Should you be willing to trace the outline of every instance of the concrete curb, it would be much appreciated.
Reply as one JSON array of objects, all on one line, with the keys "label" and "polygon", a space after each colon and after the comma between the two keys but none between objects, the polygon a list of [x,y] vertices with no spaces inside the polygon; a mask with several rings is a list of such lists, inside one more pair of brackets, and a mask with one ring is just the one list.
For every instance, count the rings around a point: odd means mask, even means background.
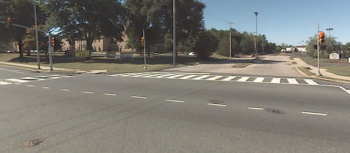
[{"label": "concrete curb", "polygon": [[[297,65],[299,64],[293,64],[297,66],[294,66],[297,71],[303,75],[307,77],[309,77],[322,80],[324,81],[328,81],[338,83],[350,83],[350,81],[345,81],[334,78],[331,78],[335,80],[333,80],[329,79],[320,77],[318,76],[314,76],[308,75],[303,72],[300,70],[299,69]],[[290,60],[290,64],[293,65],[292,62],[292,60]]]}]

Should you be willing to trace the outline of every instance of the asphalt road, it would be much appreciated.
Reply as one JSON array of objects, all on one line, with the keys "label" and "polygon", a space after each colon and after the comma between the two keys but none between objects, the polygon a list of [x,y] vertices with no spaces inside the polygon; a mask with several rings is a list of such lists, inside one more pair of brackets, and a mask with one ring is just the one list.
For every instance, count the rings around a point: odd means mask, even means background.
[{"label": "asphalt road", "polygon": [[[56,79],[30,82],[25,84],[0,86],[1,105],[0,112],[0,153],[32,153],[42,152],[59,153],[118,152],[133,153],[196,152],[200,153],[225,152],[257,152],[261,153],[308,152],[350,152],[350,115],[349,111],[350,105],[349,99],[350,95],[335,87],[255,83],[240,82],[202,81],[167,79],[115,77],[103,75],[78,75],[73,77],[64,77]],[[33,147],[25,147],[24,142],[36,139],[43,142]]]}]

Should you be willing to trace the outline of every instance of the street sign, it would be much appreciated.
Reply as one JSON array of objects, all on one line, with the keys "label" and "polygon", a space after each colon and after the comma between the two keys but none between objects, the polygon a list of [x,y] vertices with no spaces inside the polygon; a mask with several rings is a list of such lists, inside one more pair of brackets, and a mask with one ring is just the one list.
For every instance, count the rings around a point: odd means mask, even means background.
[{"label": "street sign", "polygon": [[340,58],[339,54],[337,53],[333,53],[329,54],[329,59],[334,59],[339,60]]}]

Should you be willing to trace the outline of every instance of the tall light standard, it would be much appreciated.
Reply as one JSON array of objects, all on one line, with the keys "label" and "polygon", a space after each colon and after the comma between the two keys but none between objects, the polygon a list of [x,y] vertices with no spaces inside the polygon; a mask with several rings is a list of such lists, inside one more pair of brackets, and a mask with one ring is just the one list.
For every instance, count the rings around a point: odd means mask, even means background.
[{"label": "tall light standard", "polygon": [[256,17],[256,30],[254,39],[255,47],[255,52],[258,57],[257,44],[257,37],[256,39],[258,31],[257,30],[257,20],[258,12],[254,12],[254,13]]},{"label": "tall light standard", "polygon": [[329,38],[331,38],[331,30],[332,32],[333,28],[328,28],[325,30],[329,31]]},{"label": "tall light standard", "polygon": [[42,69],[40,67],[40,56],[39,51],[40,53],[39,49],[38,34],[38,30],[37,15],[37,11],[35,2],[33,2],[34,8],[35,24],[36,41],[37,57],[37,61],[38,69]]},{"label": "tall light standard", "polygon": [[175,0],[173,0],[173,66],[176,66],[176,8],[175,4],[176,4]]}]

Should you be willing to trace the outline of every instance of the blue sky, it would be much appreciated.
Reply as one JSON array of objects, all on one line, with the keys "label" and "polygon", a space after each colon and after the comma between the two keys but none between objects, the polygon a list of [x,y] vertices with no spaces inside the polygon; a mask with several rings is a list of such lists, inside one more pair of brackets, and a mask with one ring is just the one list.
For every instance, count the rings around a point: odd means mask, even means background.
[{"label": "blue sky", "polygon": [[331,31],[331,37],[337,37],[337,40],[343,43],[350,42],[350,0],[200,0],[207,5],[204,13],[206,28],[227,29],[228,31],[229,27],[228,22],[233,22],[233,27],[239,31],[255,32],[255,17],[254,12],[259,12],[258,19],[258,33],[265,34],[270,42],[274,42],[278,44],[285,43],[293,45],[298,45],[305,41],[310,37],[316,34],[318,22],[320,25],[320,31],[324,31],[328,35],[327,28],[332,28],[335,30]]}]

